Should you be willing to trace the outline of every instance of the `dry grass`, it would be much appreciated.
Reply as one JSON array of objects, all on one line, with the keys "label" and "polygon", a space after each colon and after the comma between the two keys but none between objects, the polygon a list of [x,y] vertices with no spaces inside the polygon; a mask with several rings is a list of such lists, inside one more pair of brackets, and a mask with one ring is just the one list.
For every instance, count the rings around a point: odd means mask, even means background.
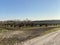
[{"label": "dry grass", "polygon": [[[59,30],[60,28],[52,27],[47,27],[41,28],[37,27],[39,28],[31,28],[28,30],[24,29],[26,30],[19,30],[11,31],[12,32],[8,31],[7,30],[4,34],[4,31],[3,34],[2,32],[3,36],[8,35],[9,36],[10,34],[10,37],[8,39],[7,36],[5,38],[0,38],[1,39],[3,40],[0,40],[0,45],[14,45],[16,43],[21,42],[34,38],[38,36],[41,36],[51,32]],[[22,33],[18,33],[19,31],[21,31],[19,32],[24,31]],[[17,34],[16,31],[17,31],[18,31]],[[7,32],[8,32],[8,33],[7,34]],[[14,33],[13,34],[13,32],[14,32]],[[11,35],[11,34],[12,34],[13,35]]]}]

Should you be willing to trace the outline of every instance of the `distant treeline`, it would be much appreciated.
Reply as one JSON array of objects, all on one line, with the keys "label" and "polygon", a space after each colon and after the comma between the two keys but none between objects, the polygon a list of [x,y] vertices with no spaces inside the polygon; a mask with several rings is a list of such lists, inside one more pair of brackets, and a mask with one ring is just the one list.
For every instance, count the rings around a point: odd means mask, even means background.
[{"label": "distant treeline", "polygon": [[29,21],[0,21],[0,27],[2,27],[9,28],[7,27],[13,28],[17,28],[24,27],[28,27],[31,26],[29,27],[40,26],[47,26],[56,25],[60,25],[60,20],[51,20],[39,21],[33,21],[27,20]]}]

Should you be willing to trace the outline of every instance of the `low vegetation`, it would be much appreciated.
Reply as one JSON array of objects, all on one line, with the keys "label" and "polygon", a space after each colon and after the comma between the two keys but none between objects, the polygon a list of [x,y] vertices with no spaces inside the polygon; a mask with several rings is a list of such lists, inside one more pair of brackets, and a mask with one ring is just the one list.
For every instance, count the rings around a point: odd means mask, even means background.
[{"label": "low vegetation", "polygon": [[[19,43],[25,42],[23,41],[29,40],[36,37],[44,35],[51,32],[56,31],[59,29],[60,29],[60,25],[59,25],[56,23],[55,22],[52,26],[52,22],[51,24],[49,23],[43,23],[45,22],[41,23],[37,23],[33,21],[2,21],[4,22],[0,22],[0,45],[16,45],[14,44],[18,45],[15,43],[21,42]],[[21,44],[21,45],[22,45],[23,44]]]}]

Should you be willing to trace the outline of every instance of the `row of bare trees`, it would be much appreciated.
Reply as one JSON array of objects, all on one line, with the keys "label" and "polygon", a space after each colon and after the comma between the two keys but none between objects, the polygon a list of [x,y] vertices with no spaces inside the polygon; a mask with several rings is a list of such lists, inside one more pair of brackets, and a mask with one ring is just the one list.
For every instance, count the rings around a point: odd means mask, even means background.
[{"label": "row of bare trees", "polygon": [[17,28],[24,27],[28,27],[41,26],[46,26],[46,27],[50,25],[56,25],[58,24],[54,24],[42,23],[37,22],[39,23],[37,23],[33,21],[28,21],[30,20],[26,21],[0,21],[0,27],[11,28]]}]

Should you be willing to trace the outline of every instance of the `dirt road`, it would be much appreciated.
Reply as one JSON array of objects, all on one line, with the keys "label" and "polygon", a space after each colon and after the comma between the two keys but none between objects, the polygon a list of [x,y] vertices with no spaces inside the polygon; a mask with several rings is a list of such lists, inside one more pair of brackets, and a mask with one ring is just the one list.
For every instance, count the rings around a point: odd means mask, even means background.
[{"label": "dirt road", "polygon": [[37,37],[35,38],[24,42],[22,45],[60,45],[60,30],[58,31],[53,32],[41,37]]}]

